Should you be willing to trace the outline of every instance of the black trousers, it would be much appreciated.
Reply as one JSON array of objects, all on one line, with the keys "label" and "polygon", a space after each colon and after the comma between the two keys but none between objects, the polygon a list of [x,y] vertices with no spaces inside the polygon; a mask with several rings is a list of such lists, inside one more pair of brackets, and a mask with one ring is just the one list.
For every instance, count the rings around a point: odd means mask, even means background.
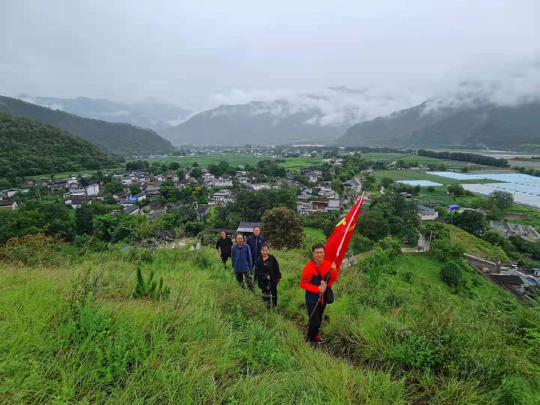
[{"label": "black trousers", "polygon": [[277,306],[278,293],[277,289],[277,285],[272,286],[272,284],[268,290],[263,290],[262,297],[263,295],[263,299],[267,304],[268,308],[275,307]]},{"label": "black trousers", "polygon": [[322,306],[320,302],[317,304],[306,303],[308,315],[308,318],[313,314],[309,323],[308,327],[307,340],[312,341],[314,340],[315,336],[319,334],[319,330],[322,322],[324,311],[326,307],[326,303]]},{"label": "black trousers", "polygon": [[244,278],[247,284],[250,291],[253,291],[254,289],[252,280],[251,271],[250,271],[242,273],[240,272],[235,272],[235,275],[237,280],[243,289],[244,288],[245,288],[244,282]]},{"label": "black trousers", "polygon": [[226,253],[225,254],[221,254],[221,257],[224,267],[226,267],[226,263],[229,257],[230,259],[231,255]]}]

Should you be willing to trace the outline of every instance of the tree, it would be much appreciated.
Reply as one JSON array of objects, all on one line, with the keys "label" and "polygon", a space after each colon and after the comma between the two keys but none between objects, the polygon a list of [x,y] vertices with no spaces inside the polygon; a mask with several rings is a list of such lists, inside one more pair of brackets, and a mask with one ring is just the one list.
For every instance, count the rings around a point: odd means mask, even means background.
[{"label": "tree", "polygon": [[441,269],[440,274],[443,281],[450,287],[457,288],[461,284],[462,274],[462,269],[457,263],[453,261],[448,261]]},{"label": "tree", "polygon": [[388,252],[389,257],[393,260],[396,257],[402,254],[401,246],[400,242],[389,237],[386,237],[377,242],[375,246],[380,248]]},{"label": "tree", "polygon": [[336,193],[341,194],[343,193],[343,183],[337,178],[331,181],[331,187]]},{"label": "tree", "polygon": [[208,172],[216,176],[221,176],[223,173],[223,171],[221,167],[213,163],[212,163],[208,165]]},{"label": "tree", "polygon": [[[369,173],[365,175],[362,180],[363,188],[365,190],[371,190],[373,187],[374,182],[375,184],[375,177]],[[353,177],[352,175],[351,178]]]},{"label": "tree", "polygon": [[420,221],[418,214],[417,202],[404,198],[400,193],[389,191],[384,194],[373,201],[371,205],[371,210],[376,210],[381,212],[390,225],[392,233],[397,235],[402,236],[409,230],[418,228]]},{"label": "tree", "polygon": [[352,250],[354,254],[358,254],[366,252],[372,249],[373,247],[373,242],[368,238],[364,236],[363,236],[358,232],[354,232],[351,241],[350,245]]},{"label": "tree", "polygon": [[104,188],[104,192],[112,194],[119,193],[123,192],[123,188],[122,183],[113,181],[106,184]]},{"label": "tree", "polygon": [[445,262],[458,259],[462,257],[464,252],[462,247],[460,245],[451,243],[450,239],[442,238],[435,241],[432,246],[432,251],[436,258],[441,262]]},{"label": "tree", "polygon": [[387,177],[383,177],[381,180],[381,186],[385,188],[386,190],[393,182],[394,184],[394,180],[390,178]]},{"label": "tree", "polygon": [[436,189],[432,186],[428,186],[427,188],[427,192],[433,193],[435,190]]},{"label": "tree", "polygon": [[176,171],[180,168],[180,164],[177,162],[171,162],[168,167],[168,169],[172,171]]},{"label": "tree", "polygon": [[93,231],[93,216],[94,216],[92,208],[90,204],[82,204],[81,207],[75,210],[75,229],[77,235],[84,235],[82,234],[92,235]]},{"label": "tree", "polygon": [[204,223],[200,222],[194,222],[190,221],[185,224],[184,229],[187,234],[191,236],[196,236],[201,232],[204,230]]},{"label": "tree", "polygon": [[494,205],[499,209],[504,212],[511,208],[513,205],[514,199],[512,194],[510,193],[499,190],[495,190],[497,191],[492,192],[489,196],[492,201],[493,205]]},{"label": "tree", "polygon": [[153,162],[151,166],[150,167],[150,172],[153,174],[157,174],[161,173],[162,167],[162,165],[158,162]]},{"label": "tree", "polygon": [[179,169],[177,172],[177,177],[178,175],[179,180],[183,180],[185,177],[185,171],[183,169]]},{"label": "tree", "polygon": [[450,226],[437,222],[426,222],[420,229],[420,231],[426,239],[430,239],[430,237],[432,241],[439,239],[450,239]]},{"label": "tree", "polygon": [[192,165],[193,168],[199,167],[199,166],[198,162],[193,162]]},{"label": "tree", "polygon": [[161,183],[161,185],[159,191],[161,195],[165,200],[169,200],[176,201],[178,198],[179,190],[175,187],[173,182],[170,180],[166,180],[165,182]]},{"label": "tree", "polygon": [[357,227],[360,234],[367,237],[371,240],[376,242],[383,238],[387,236],[390,231],[390,226],[387,219],[385,219],[383,215],[380,211],[376,210],[372,210],[367,213],[359,217],[356,227]]},{"label": "tree", "polygon": [[2,178],[0,178],[0,190],[1,190],[12,187],[11,186],[11,183],[6,179]]},{"label": "tree", "polygon": [[447,189],[449,193],[454,195],[455,196],[464,196],[465,194],[465,190],[461,184],[452,184],[447,187]]},{"label": "tree", "polygon": [[222,171],[225,175],[225,173],[234,174],[236,173],[236,168],[230,166],[228,162],[224,161],[220,161],[218,165],[218,166]]},{"label": "tree", "polygon": [[491,244],[495,246],[503,246],[505,241],[505,238],[500,233],[495,230],[489,230],[484,234],[483,239],[485,240]]},{"label": "tree", "polygon": [[301,221],[293,210],[283,207],[279,207],[266,211],[262,218],[262,227],[265,236],[270,242],[273,248],[280,249],[293,249],[302,247],[303,235],[303,229]]},{"label": "tree", "polygon": [[191,171],[190,175],[195,178],[197,179],[201,177],[202,177],[202,170],[198,167],[194,167]]},{"label": "tree", "polygon": [[467,210],[460,214],[455,215],[453,220],[453,224],[459,227],[469,233],[475,236],[479,237],[483,236],[487,228],[487,222],[483,214],[477,211]]},{"label": "tree", "polygon": [[132,184],[130,187],[130,192],[133,196],[141,193],[142,190],[140,185],[138,184]]}]

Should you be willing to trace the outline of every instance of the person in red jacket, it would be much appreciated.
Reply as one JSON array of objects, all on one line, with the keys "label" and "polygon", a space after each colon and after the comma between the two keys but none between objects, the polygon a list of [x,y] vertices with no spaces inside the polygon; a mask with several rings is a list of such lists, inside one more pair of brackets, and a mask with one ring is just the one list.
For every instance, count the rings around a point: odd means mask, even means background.
[{"label": "person in red jacket", "polygon": [[300,282],[300,286],[305,290],[305,297],[308,315],[311,319],[309,323],[308,331],[306,339],[309,346],[311,346],[315,343],[324,343],[323,339],[319,335],[319,330],[321,325],[326,304],[324,301],[324,293],[327,287],[331,287],[334,282],[338,279],[338,273],[334,262],[331,266],[327,263],[323,262],[325,250],[324,244],[315,244],[312,248],[313,258],[304,268]]}]

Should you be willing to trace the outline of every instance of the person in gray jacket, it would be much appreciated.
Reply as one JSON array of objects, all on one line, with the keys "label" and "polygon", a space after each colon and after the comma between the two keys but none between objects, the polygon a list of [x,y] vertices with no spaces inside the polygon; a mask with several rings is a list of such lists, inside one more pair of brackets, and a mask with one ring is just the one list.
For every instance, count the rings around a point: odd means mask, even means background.
[{"label": "person in gray jacket", "polygon": [[236,278],[240,285],[244,288],[244,279],[248,286],[249,290],[253,292],[254,290],[251,273],[253,267],[252,262],[252,257],[250,248],[246,243],[245,245],[243,235],[237,233],[236,240],[236,245],[232,247],[232,252],[231,256],[233,269],[234,269]]}]

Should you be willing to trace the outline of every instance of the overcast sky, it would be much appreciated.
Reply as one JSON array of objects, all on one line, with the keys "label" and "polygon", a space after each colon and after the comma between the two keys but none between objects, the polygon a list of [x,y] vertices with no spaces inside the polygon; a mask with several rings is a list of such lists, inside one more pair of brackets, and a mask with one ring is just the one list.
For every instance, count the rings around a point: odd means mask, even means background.
[{"label": "overcast sky", "polygon": [[540,39],[540,1],[536,0],[395,0],[331,0],[275,0],[263,2],[250,0],[170,0],[98,0],[87,1],[0,0],[0,94],[14,96],[23,93],[40,96],[108,98],[117,101],[138,101],[150,98],[198,110],[214,103],[239,102],[285,92],[316,92],[330,86],[347,86],[353,88],[381,88],[383,97],[402,97],[404,106],[454,87],[462,80],[492,80],[491,87],[496,89],[501,81],[498,96],[504,98],[508,87],[522,91],[538,90]]}]

